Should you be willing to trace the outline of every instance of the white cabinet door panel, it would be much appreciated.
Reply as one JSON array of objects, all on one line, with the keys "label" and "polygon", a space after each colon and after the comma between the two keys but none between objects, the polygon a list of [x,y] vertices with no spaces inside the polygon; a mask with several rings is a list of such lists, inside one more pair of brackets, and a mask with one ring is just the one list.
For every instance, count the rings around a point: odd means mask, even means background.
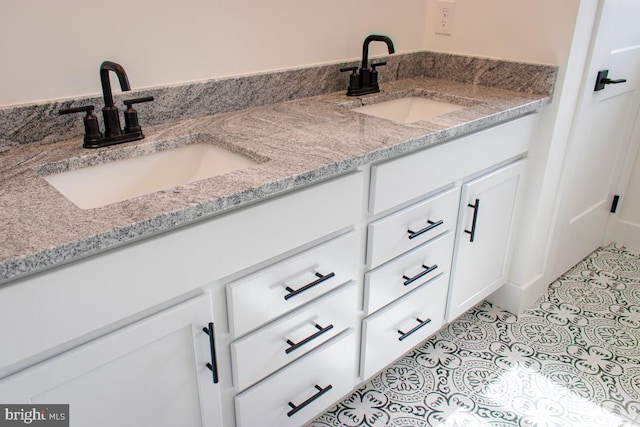
[{"label": "white cabinet door panel", "polygon": [[457,235],[455,262],[452,278],[448,315],[448,320],[452,321],[505,283],[507,272],[507,262],[513,220],[519,183],[526,161],[522,160],[470,182],[464,185],[461,200],[461,212]]},{"label": "white cabinet door panel", "polygon": [[69,404],[71,425],[99,427],[128,426],[134,427],[147,426],[221,426],[219,385],[213,383],[212,373],[205,365],[211,362],[209,336],[201,330],[213,320],[210,295],[203,295],[110,334],[0,381],[0,401],[7,403]]}]

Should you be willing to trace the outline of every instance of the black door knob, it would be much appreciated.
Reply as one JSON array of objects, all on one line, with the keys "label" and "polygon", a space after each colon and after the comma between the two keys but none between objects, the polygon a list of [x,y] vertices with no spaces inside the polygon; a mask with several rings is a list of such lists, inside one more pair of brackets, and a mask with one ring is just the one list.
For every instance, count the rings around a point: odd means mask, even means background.
[{"label": "black door knob", "polygon": [[616,84],[623,83],[627,81],[626,79],[608,79],[608,70],[600,70],[597,75],[596,83],[595,86],[594,91],[599,91],[604,89],[606,84]]}]

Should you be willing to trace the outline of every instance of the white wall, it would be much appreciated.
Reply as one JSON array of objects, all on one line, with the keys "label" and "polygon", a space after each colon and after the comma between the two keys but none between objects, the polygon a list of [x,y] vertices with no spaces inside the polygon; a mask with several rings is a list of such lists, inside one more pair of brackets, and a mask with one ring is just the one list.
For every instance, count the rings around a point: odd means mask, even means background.
[{"label": "white wall", "polygon": [[453,32],[451,36],[435,34],[437,14],[437,0],[428,0],[427,11],[429,17],[425,33],[425,46],[429,50],[520,61],[559,65],[566,63],[578,6],[581,0],[456,0],[456,5]]},{"label": "white wall", "polygon": [[[424,49],[425,0],[402,0],[400,8],[396,2],[381,0],[329,0],[317,1],[281,0],[192,0],[170,1],[144,0],[111,0],[104,2],[81,0],[1,0],[0,5],[0,106],[100,93],[98,67],[103,60],[108,59],[124,65],[133,88],[154,86],[359,58],[364,38],[370,33],[379,32],[391,34],[399,53]],[[377,43],[371,46],[372,55],[384,53],[384,45]]]}]

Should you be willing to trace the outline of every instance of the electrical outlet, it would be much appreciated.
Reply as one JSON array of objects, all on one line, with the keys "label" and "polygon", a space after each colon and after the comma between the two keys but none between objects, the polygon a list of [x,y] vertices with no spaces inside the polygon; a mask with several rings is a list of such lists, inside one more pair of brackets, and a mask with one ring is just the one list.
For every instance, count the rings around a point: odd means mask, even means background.
[{"label": "electrical outlet", "polygon": [[455,15],[455,8],[456,4],[455,1],[450,1],[438,0],[437,5],[437,9],[436,28],[435,33],[437,34],[452,35],[453,27],[453,23]]}]

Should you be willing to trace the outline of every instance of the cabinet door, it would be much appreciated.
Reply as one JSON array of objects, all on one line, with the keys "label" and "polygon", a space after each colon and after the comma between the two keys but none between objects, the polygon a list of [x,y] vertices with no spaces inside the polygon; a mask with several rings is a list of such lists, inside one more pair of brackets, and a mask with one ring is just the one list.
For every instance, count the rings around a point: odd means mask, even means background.
[{"label": "cabinet door", "polygon": [[449,322],[457,317],[504,284],[507,272],[507,262],[511,232],[515,210],[517,192],[526,161],[522,160],[472,181],[464,185],[462,191],[456,241],[454,268],[452,276],[448,315]]},{"label": "cabinet door", "polygon": [[[203,331],[213,321],[210,295],[202,295],[124,328],[0,381],[0,401],[6,403],[69,404],[70,426],[155,426],[221,426],[219,384],[213,382],[213,371],[207,367],[207,363],[215,365],[208,334]],[[37,339],[37,330],[34,335],[24,339]]]}]

